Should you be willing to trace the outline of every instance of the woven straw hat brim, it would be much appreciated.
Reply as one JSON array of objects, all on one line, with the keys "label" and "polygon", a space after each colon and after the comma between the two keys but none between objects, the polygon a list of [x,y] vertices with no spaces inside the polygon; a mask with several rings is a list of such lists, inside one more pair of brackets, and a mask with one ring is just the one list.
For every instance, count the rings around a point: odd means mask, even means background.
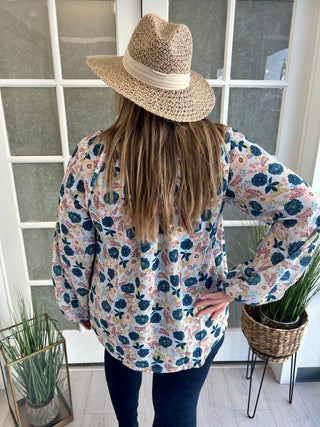
[{"label": "woven straw hat brim", "polygon": [[114,90],[135,103],[140,106],[156,115],[175,121],[184,122],[192,122],[201,120],[207,116],[213,109],[215,102],[215,94],[211,87],[201,75],[191,70],[191,77],[189,87],[181,90],[166,90],[151,86],[140,81],[130,75],[125,69],[122,62],[122,55],[115,57],[94,57],[86,60],[87,64],[93,71],[97,75]]}]

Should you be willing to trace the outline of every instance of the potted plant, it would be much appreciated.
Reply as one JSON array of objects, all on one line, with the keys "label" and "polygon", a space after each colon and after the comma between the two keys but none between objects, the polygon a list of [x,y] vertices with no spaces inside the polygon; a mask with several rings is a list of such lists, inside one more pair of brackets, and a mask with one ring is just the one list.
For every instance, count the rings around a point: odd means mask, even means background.
[{"label": "potted plant", "polygon": [[[18,305],[18,316],[14,316],[15,325],[0,331],[0,348],[3,359],[1,365],[10,408],[18,425],[24,425],[25,421],[35,426],[54,425],[59,422],[61,401],[67,402],[58,391],[58,382],[60,378],[65,356],[65,341],[61,333],[47,314],[40,314],[36,308],[32,314],[28,313],[24,300],[20,297]],[[70,421],[73,417],[72,412],[71,399],[69,404]]]},{"label": "potted plant", "polygon": [[311,300],[320,290],[320,246],[318,245],[307,268],[297,282],[288,289],[280,300],[265,304],[260,307],[262,318],[262,323],[279,328],[291,328],[297,326],[301,321],[301,317]]},{"label": "potted plant", "polygon": [[[250,306],[243,304],[242,309],[242,329],[250,345],[257,355],[264,361],[268,356],[271,361],[277,361],[281,362],[289,358],[290,355],[296,352],[301,342],[303,333],[308,320],[306,309],[310,301],[320,290],[320,246],[318,245],[307,268],[295,284],[289,287],[280,300],[275,301],[259,306]],[[254,253],[257,247],[261,237],[265,231],[265,225],[259,225],[252,235],[259,237],[255,239],[251,237],[248,242],[249,250]],[[291,330],[290,334],[278,331],[281,330]]]}]

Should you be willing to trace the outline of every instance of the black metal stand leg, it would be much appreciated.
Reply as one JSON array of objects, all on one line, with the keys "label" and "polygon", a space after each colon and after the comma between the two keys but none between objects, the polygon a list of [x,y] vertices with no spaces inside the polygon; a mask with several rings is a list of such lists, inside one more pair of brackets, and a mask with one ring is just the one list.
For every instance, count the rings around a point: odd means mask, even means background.
[{"label": "black metal stand leg", "polygon": [[297,356],[297,352],[291,355],[291,366],[290,377],[289,396],[289,403],[292,404],[293,394],[295,381],[296,363]]},{"label": "black metal stand leg", "polygon": [[250,358],[250,352],[251,354],[251,368],[252,366],[254,357],[254,353],[251,350],[251,349],[249,345],[248,356],[246,372],[246,379],[250,379],[251,375],[249,375]]},{"label": "black metal stand leg", "polygon": [[[252,351],[251,367],[250,376],[246,376],[248,380],[249,378],[250,380],[249,390],[248,403],[247,410],[247,414],[249,418],[254,418],[256,411],[260,395],[260,394],[266,371],[268,365],[269,357],[266,359],[264,368],[262,376],[260,383],[259,390],[257,396],[255,405],[254,410],[252,415],[250,415],[250,403],[251,397],[252,383],[252,379],[256,361],[257,357],[256,355],[255,357]],[[248,358],[248,363],[249,365],[249,357],[250,353],[249,351]],[[248,365],[247,366],[247,373],[248,371]]]}]

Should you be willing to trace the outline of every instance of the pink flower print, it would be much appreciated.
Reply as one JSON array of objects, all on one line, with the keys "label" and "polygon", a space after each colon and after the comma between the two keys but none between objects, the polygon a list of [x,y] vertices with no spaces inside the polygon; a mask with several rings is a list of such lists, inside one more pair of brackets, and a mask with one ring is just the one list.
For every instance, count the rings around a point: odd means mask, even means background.
[{"label": "pink flower print", "polygon": [[66,216],[65,209],[62,204],[62,202],[59,206],[58,211],[58,213],[60,217],[64,217]]},{"label": "pink flower print", "polygon": [[239,169],[243,169],[247,167],[248,161],[246,157],[240,154],[241,155],[236,156],[234,160],[234,162],[235,166]]},{"label": "pink flower print", "polygon": [[224,166],[223,169],[223,176],[227,179],[229,175],[229,168],[228,166]]},{"label": "pink flower print", "polygon": [[271,249],[273,246],[273,239],[272,237],[268,237],[264,240],[264,244],[267,249]]},{"label": "pink flower print", "polygon": [[178,226],[175,233],[176,236],[183,237],[186,233],[186,231],[182,226]]},{"label": "pink flower print", "polygon": [[130,270],[131,269],[135,269],[137,267],[138,263],[138,259],[133,257],[131,258],[130,259],[127,264],[127,268]]},{"label": "pink flower print", "polygon": [[94,190],[94,194],[99,198],[103,197],[104,193],[104,190],[102,186],[99,185],[95,187]]},{"label": "pink flower print", "polygon": [[83,171],[85,174],[89,174],[93,173],[94,169],[94,162],[90,159],[85,159],[83,162]]},{"label": "pink flower print", "polygon": [[154,292],[155,292],[156,288],[154,284],[150,284],[145,290],[147,295],[150,297],[152,297]]},{"label": "pink flower print", "polygon": [[175,359],[169,354],[167,354],[165,358],[165,363],[168,365],[173,365],[175,363]]},{"label": "pink flower print", "polygon": [[260,283],[257,287],[257,292],[261,295],[267,295],[269,292],[271,288],[271,286],[265,283]]},{"label": "pink flower print", "polygon": [[72,245],[73,245],[77,248],[82,248],[84,245],[83,239],[79,237],[74,237],[72,240]]},{"label": "pink flower print", "polygon": [[314,202],[317,200],[317,197],[313,191],[309,188],[307,188],[304,193],[304,198],[309,201]]},{"label": "pink flower print", "polygon": [[123,316],[123,320],[126,325],[128,326],[134,324],[135,322],[134,316],[133,316],[129,313],[125,313]]},{"label": "pink flower print", "polygon": [[201,253],[197,252],[194,252],[190,255],[189,260],[190,262],[196,264],[198,264],[201,260],[202,256],[201,258]]},{"label": "pink flower print", "polygon": [[272,196],[267,194],[263,194],[257,198],[258,202],[263,205],[267,205],[272,203]]},{"label": "pink flower print", "polygon": [[231,296],[232,297],[236,297],[236,291],[234,287],[229,287],[225,290],[227,290],[227,294]]}]

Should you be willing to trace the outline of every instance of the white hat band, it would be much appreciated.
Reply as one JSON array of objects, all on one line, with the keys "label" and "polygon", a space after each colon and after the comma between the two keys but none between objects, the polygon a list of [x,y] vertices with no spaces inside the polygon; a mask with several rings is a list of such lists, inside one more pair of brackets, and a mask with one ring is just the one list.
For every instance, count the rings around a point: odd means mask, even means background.
[{"label": "white hat band", "polygon": [[123,57],[123,65],[126,71],[133,77],[144,83],[161,89],[174,90],[178,90],[185,89],[189,86],[190,82],[190,73],[182,74],[167,74],[156,71],[132,58],[127,49]]}]

